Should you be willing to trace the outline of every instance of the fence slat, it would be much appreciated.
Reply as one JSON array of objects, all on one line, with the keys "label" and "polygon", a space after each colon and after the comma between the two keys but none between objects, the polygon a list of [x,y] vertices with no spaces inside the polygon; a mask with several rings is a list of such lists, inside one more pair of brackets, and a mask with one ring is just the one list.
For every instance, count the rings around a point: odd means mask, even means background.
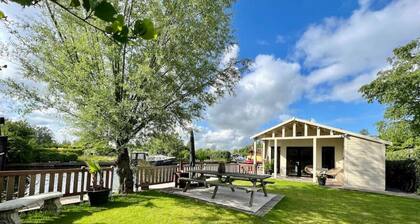
[{"label": "fence slat", "polygon": [[49,192],[53,192],[54,190],[55,177],[55,173],[50,173],[49,176]]},{"label": "fence slat", "polygon": [[62,192],[63,192],[63,172],[59,172],[58,174],[58,178],[57,183],[58,181],[57,186],[57,191]]},{"label": "fence slat", "polygon": [[31,174],[30,177],[29,191],[29,195],[34,195],[35,193],[36,177],[36,175],[35,174]]},{"label": "fence slat", "polygon": [[65,191],[65,195],[71,194],[70,193],[70,188],[71,176],[71,172],[66,172],[66,180],[65,184],[66,188]]},{"label": "fence slat", "polygon": [[91,175],[88,171],[87,173],[87,180],[86,185],[87,189],[89,189],[91,185]]},{"label": "fence slat", "polygon": [[18,196],[19,198],[24,196],[25,192],[26,176],[27,175],[21,175],[20,177],[19,175],[18,184]]},{"label": "fence slat", "polygon": [[6,200],[11,200],[13,197],[14,192],[14,188],[15,176],[9,176],[7,179],[6,197]]},{"label": "fence slat", "polygon": [[39,193],[44,193],[45,191],[45,182],[46,174],[44,173],[42,173],[40,178],[40,182]]},{"label": "fence slat", "polygon": [[71,193],[78,193],[78,186],[79,180],[78,182],[79,178],[79,172],[77,171],[75,172],[74,173],[73,188],[73,192]]},{"label": "fence slat", "polygon": [[110,178],[112,174],[112,170],[109,170],[107,176],[106,180],[107,182],[107,188],[111,188],[110,183]]},{"label": "fence slat", "polygon": [[85,185],[85,169],[86,168],[82,167],[81,172],[81,182],[80,195],[80,199],[79,199],[82,203],[83,201],[83,195],[85,191],[84,187]]}]

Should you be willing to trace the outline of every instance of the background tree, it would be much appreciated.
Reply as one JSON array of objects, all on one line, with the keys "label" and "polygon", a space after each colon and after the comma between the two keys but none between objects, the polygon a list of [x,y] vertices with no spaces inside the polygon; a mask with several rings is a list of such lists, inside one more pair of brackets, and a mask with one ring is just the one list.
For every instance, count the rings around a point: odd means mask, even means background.
[{"label": "background tree", "polygon": [[376,101],[387,106],[385,113],[385,119],[389,120],[389,122],[407,122],[416,135],[420,135],[420,39],[417,39],[404,46],[395,49],[393,58],[389,58],[391,68],[378,73],[378,77],[370,83],[361,87],[360,91],[366,99],[370,102]]},{"label": "background tree", "polygon": [[[136,140],[146,138],[154,133],[166,132],[177,126],[182,126],[201,116],[203,109],[215,102],[217,98],[232,92],[242,68],[242,64],[233,59],[221,63],[225,51],[233,42],[231,33],[229,9],[232,1],[221,0],[179,1],[151,1],[111,1],[117,10],[122,13],[124,24],[132,24],[141,19],[152,16],[157,24],[162,27],[159,37],[154,41],[133,41],[117,44],[97,30],[70,15],[61,8],[44,6],[42,22],[24,22],[24,24],[13,24],[9,29],[15,37],[11,54],[21,66],[22,75],[26,78],[43,83],[43,88],[38,89],[10,79],[0,81],[8,88],[2,89],[10,95],[26,102],[27,109],[40,108],[53,108],[66,115],[72,125],[93,137],[112,143],[118,153],[117,164],[117,172],[120,178],[120,192],[133,192],[133,176],[130,167],[127,145]],[[92,24],[105,25],[101,20],[92,20]]]},{"label": "background tree", "polygon": [[245,147],[237,149],[234,149],[233,152],[234,154],[238,154],[242,156],[242,157],[246,157],[247,156],[249,152],[249,147],[251,146],[245,146]]},{"label": "background tree", "polygon": [[77,160],[77,154],[70,152],[64,152],[49,148],[58,144],[53,139],[50,129],[43,127],[36,127],[31,125],[26,121],[7,121],[4,126],[4,134],[9,138],[7,158],[9,163],[26,163],[41,162],[60,161],[64,162]]},{"label": "background tree", "polygon": [[151,155],[164,154],[162,155],[172,156],[178,158],[181,156],[180,153],[185,150],[188,150],[187,146],[185,146],[182,140],[178,134],[159,134],[151,138],[144,144],[141,147],[142,150],[148,152],[150,156]]}]

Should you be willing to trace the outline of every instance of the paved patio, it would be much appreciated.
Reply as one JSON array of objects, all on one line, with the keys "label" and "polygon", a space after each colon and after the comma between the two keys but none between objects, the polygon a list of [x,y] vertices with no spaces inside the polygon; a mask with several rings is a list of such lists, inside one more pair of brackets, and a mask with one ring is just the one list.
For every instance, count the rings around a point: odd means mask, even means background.
[{"label": "paved patio", "polygon": [[191,189],[184,193],[181,189],[175,188],[169,188],[160,190],[163,192],[196,199],[205,202],[214,204],[228,208],[259,216],[263,216],[267,213],[280,201],[284,198],[284,195],[269,194],[266,198],[262,192],[256,192],[254,196],[253,206],[249,208],[248,203],[250,198],[250,194],[242,190],[237,190],[233,193],[229,188],[223,187],[219,187],[215,199],[211,199],[214,187],[207,188],[197,188]]}]

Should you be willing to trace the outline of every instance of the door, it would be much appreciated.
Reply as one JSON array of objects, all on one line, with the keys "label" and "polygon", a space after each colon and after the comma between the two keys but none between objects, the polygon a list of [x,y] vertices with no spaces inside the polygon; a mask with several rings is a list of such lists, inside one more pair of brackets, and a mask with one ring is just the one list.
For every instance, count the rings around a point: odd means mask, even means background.
[{"label": "door", "polygon": [[286,172],[288,176],[299,176],[297,177],[306,176],[311,176],[305,172],[304,171],[305,166],[310,165],[312,165],[313,155],[313,151],[312,147],[287,147],[287,161]]},{"label": "door", "polygon": [[335,148],[333,147],[322,147],[322,168],[331,169],[335,168]]}]

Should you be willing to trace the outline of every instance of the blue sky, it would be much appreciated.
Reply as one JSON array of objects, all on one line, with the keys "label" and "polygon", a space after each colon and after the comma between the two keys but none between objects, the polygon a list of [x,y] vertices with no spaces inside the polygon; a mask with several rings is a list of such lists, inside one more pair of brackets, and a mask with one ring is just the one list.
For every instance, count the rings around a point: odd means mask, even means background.
[{"label": "blue sky", "polygon": [[[326,0],[263,0],[259,1],[247,0],[238,0],[231,11],[233,17],[232,26],[237,43],[227,49],[224,58],[247,58],[253,61],[250,71],[244,74],[236,89],[236,95],[225,97],[206,110],[204,118],[195,122],[197,147],[207,147],[221,149],[230,149],[240,147],[250,143],[249,136],[293,116],[305,119],[313,119],[318,122],[356,132],[364,128],[368,129],[370,133],[376,134],[375,123],[383,118],[384,107],[376,103],[367,104],[357,91],[361,86],[373,80],[378,72],[387,67],[386,58],[392,55],[392,50],[420,36],[420,0],[342,0],[338,1]],[[70,130],[52,110],[37,111],[26,117],[31,123],[52,128],[58,141],[75,139]],[[0,103],[0,114],[13,119],[23,118],[9,107],[20,104],[8,98],[7,103]],[[5,9],[0,5],[6,13],[17,13],[18,9]],[[8,39],[1,33],[0,40]],[[8,69],[9,76],[14,69]]]}]

